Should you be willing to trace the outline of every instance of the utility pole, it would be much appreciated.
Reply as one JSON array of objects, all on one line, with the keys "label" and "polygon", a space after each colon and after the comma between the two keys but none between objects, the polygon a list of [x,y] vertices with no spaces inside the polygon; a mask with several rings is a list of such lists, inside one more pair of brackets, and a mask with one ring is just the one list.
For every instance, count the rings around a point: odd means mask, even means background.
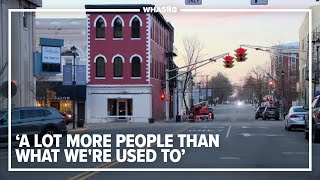
[{"label": "utility pole", "polygon": [[[197,69],[203,66],[213,62],[216,62],[216,60],[221,58],[229,54],[230,53],[226,53],[207,59],[194,63],[177,68],[171,69],[170,71],[169,67],[169,63],[166,67],[165,78],[165,85],[166,83],[165,91],[166,89],[165,93],[167,98],[166,97],[165,108],[165,121],[169,121],[169,102],[170,98],[169,83],[170,80],[178,77],[183,75],[187,73],[191,73],[192,71]],[[169,75],[170,72],[174,71],[188,67],[192,66],[194,65],[196,66],[194,67],[183,73],[182,73],[170,78]],[[197,66],[195,65],[199,64],[201,65]]]}]

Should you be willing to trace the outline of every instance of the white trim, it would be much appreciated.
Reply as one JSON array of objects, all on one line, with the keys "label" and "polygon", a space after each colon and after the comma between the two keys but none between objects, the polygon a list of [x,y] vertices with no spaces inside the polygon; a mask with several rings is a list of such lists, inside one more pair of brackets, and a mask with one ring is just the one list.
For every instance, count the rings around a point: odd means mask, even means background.
[{"label": "white trim", "polygon": [[94,39],[98,41],[102,40],[106,40],[106,38],[96,38]]},{"label": "white trim", "polygon": [[100,16],[97,16],[94,22],[94,27],[96,27],[97,20],[100,18],[102,18],[105,24],[105,27],[107,27],[107,22],[103,16],[102,15],[98,15]]},{"label": "white trim", "polygon": [[86,65],[87,65],[87,71],[86,75],[87,83],[91,82],[90,81],[90,30],[89,32],[90,28],[90,14],[87,14],[86,18],[87,20],[86,29],[87,35],[86,39],[87,41],[87,45],[88,45],[86,49],[87,49],[87,57],[88,57]]},{"label": "white trim", "polygon": [[95,79],[100,80],[107,79],[104,77],[95,77]]},{"label": "white trim", "polygon": [[113,38],[113,40],[123,40],[123,38]]},{"label": "white trim", "polygon": [[147,69],[146,74],[146,78],[148,83],[150,84],[152,82],[150,81],[151,75],[151,61],[152,57],[151,52],[151,31],[152,21],[151,17],[153,17],[149,14],[147,14],[146,17],[147,21],[146,26],[147,24],[146,37],[147,41],[146,46],[146,51],[147,55],[146,62],[147,63],[146,66]]},{"label": "white trim", "polygon": [[113,77],[114,80],[119,80],[123,79],[123,77]]},{"label": "white trim", "polygon": [[125,61],[124,57],[122,55],[118,54],[117,54],[115,55],[114,55],[112,59],[112,63],[114,63],[114,59],[117,57],[123,58],[122,59],[123,64]]},{"label": "white trim", "polygon": [[130,59],[130,63],[132,63],[132,59],[135,57],[139,57],[140,59],[141,64],[143,61],[141,56],[137,54],[135,54],[131,56]]},{"label": "white trim", "polygon": [[99,55],[96,55],[94,59],[94,63],[96,63],[96,59],[100,57],[104,58],[104,62],[106,63],[107,62],[107,58],[103,55],[101,54],[97,54]]},{"label": "white trim", "polygon": [[141,77],[131,77],[131,79],[141,79]]},{"label": "white trim", "polygon": [[131,38],[131,40],[141,40],[141,38]]},{"label": "white trim", "polygon": [[122,22],[122,27],[124,27],[124,21],[120,15],[116,15],[113,19],[111,25],[111,27],[114,27],[114,21],[117,19],[115,18],[119,18]]},{"label": "white trim", "polygon": [[130,19],[129,24],[130,28],[132,26],[132,22],[134,18],[138,18],[138,19],[140,23],[140,27],[142,27],[142,22],[141,18],[137,15],[135,15]]}]

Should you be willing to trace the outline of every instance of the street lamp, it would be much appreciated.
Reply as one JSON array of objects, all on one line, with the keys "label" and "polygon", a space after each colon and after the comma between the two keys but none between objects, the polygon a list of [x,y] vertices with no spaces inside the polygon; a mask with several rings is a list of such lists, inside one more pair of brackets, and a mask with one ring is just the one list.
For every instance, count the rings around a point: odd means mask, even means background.
[{"label": "street lamp", "polygon": [[284,114],[285,110],[284,94],[284,77],[285,73],[283,69],[281,73],[282,81],[282,104],[283,108],[281,109],[283,109],[283,113],[281,114]]},{"label": "street lamp", "polygon": [[71,49],[71,51],[73,55],[73,80],[72,84],[73,88],[73,116],[72,114],[73,120],[73,129],[75,129],[75,101],[76,95],[75,97],[76,89],[75,73],[75,67],[76,67],[75,63],[76,53],[77,48],[74,46],[72,46]]}]

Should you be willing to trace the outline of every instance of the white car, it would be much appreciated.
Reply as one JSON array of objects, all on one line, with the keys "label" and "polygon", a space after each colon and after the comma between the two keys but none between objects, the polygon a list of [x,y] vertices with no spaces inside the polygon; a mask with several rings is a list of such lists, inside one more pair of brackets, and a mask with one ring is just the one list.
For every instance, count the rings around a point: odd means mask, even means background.
[{"label": "white car", "polygon": [[308,112],[308,110],[304,109],[303,106],[295,106],[291,107],[288,113],[285,117],[285,129],[289,131],[293,128],[304,128],[305,126],[305,116]]}]

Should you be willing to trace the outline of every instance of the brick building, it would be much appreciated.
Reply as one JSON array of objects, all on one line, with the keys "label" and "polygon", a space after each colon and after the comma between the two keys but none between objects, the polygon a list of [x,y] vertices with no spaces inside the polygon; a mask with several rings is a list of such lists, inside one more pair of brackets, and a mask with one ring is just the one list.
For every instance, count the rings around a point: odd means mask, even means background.
[{"label": "brick building", "polygon": [[[284,96],[284,103],[286,110],[293,105],[291,103],[296,103],[298,98],[297,87],[296,85],[299,80],[299,42],[294,42],[292,43],[282,44],[274,47],[282,50],[274,50],[271,57],[271,74],[275,82],[275,86],[271,87],[274,91],[274,95],[276,99],[283,99],[282,96]],[[284,73],[282,77],[282,72]]]},{"label": "brick building", "polygon": [[172,25],[164,19],[160,13],[142,13],[142,7],[151,5],[85,5],[86,9],[140,9],[140,12],[87,12],[88,36],[88,70],[87,101],[86,116],[87,122],[98,122],[105,121],[110,122],[120,120],[126,120],[130,117],[136,122],[147,122],[149,118],[153,117],[157,120],[163,120],[165,117],[165,101],[161,100],[160,95],[164,92],[162,85],[165,75],[165,70],[168,65],[173,63],[173,38],[174,30]]}]

